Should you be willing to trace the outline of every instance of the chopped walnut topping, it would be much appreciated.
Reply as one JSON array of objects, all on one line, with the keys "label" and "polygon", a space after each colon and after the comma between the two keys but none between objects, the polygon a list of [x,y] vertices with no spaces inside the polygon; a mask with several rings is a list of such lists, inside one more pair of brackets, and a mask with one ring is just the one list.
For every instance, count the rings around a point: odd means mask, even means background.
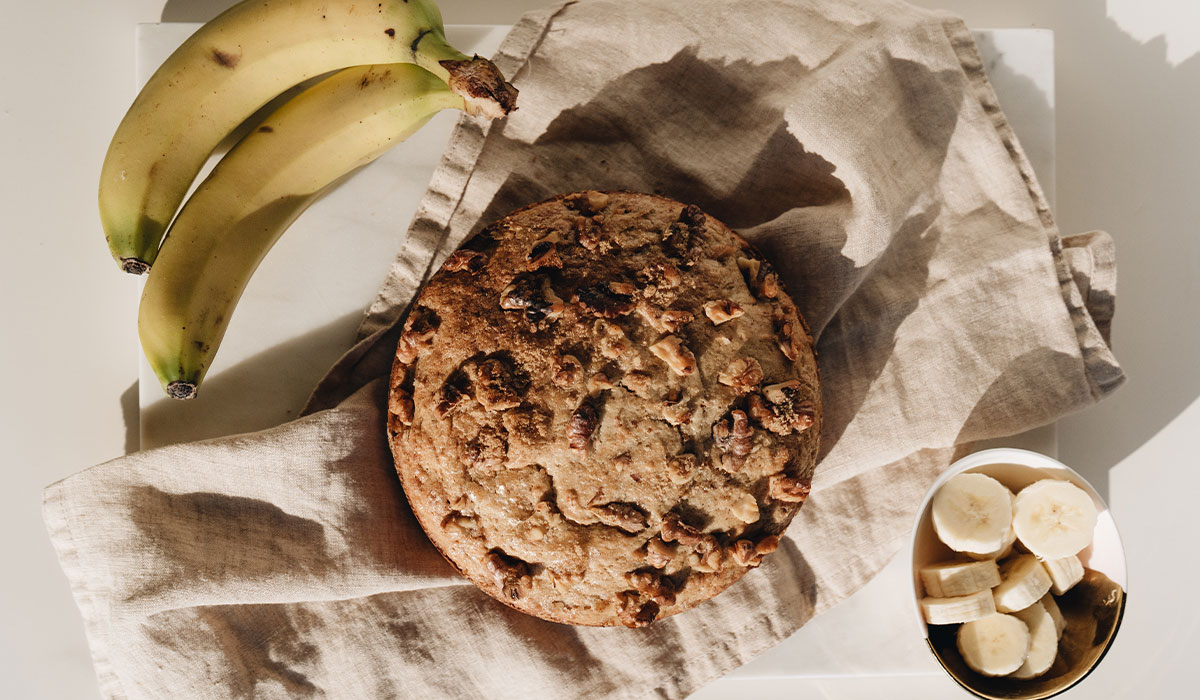
[{"label": "chopped walnut topping", "polygon": [[674,483],[679,484],[686,483],[691,480],[698,466],[698,459],[694,454],[686,453],[671,456],[666,463],[666,467],[669,479]]},{"label": "chopped walnut topping", "polygon": [[678,268],[668,263],[656,262],[648,264],[638,273],[639,279],[663,289],[669,289],[677,287],[683,278]]},{"label": "chopped walnut topping", "polygon": [[748,567],[756,567],[762,563],[764,556],[775,551],[779,544],[779,537],[775,535],[767,535],[757,543],[746,539],[742,539],[735,542],[730,551],[731,558],[739,564]]},{"label": "chopped walnut topping", "polygon": [[690,423],[693,416],[693,411],[686,403],[680,402],[676,402],[664,401],[662,405],[661,414],[664,420],[672,426],[684,425]]},{"label": "chopped walnut topping", "polygon": [[492,426],[483,426],[475,437],[463,446],[463,460],[470,468],[487,472],[494,473],[502,467],[507,459],[508,442],[505,429]]},{"label": "chopped walnut topping", "polygon": [[441,521],[441,527],[448,532],[460,536],[469,536],[477,534],[478,529],[478,524],[475,518],[456,511],[452,511]]},{"label": "chopped walnut topping", "polygon": [[405,389],[399,387],[395,387],[390,391],[389,402],[389,412],[396,417],[399,422],[405,426],[411,426],[414,415],[414,405],[411,394]]},{"label": "chopped walnut topping", "polygon": [[748,524],[755,522],[759,519],[760,513],[757,500],[752,494],[747,493],[742,495],[737,501],[733,503],[731,509],[735,517],[742,522]]},{"label": "chopped walnut topping", "polygon": [[600,335],[599,344],[600,355],[608,359],[616,359],[632,348],[632,346],[624,331],[619,325],[601,320],[594,325],[594,331]]},{"label": "chopped walnut topping", "polygon": [[599,247],[600,239],[600,231],[597,223],[590,218],[581,216],[576,218],[572,222],[572,227],[576,233],[578,242],[586,249],[590,251],[594,251]]},{"label": "chopped walnut topping", "polygon": [[590,509],[603,524],[614,527],[631,534],[641,531],[647,526],[647,516],[644,510],[633,504],[617,502],[600,505],[590,506]]},{"label": "chopped walnut topping", "polygon": [[656,330],[661,333],[677,333],[688,323],[694,319],[693,313],[682,310],[664,309],[642,301],[637,308],[640,315]]},{"label": "chopped walnut topping", "polygon": [[737,471],[745,462],[745,458],[751,451],[753,436],[753,430],[745,413],[740,410],[733,410],[728,416],[715,423],[712,429],[712,433],[715,445],[721,452],[721,465],[731,471]]},{"label": "chopped walnut topping", "polygon": [[568,444],[571,449],[580,450],[586,450],[592,434],[598,426],[599,421],[597,409],[590,400],[585,399],[576,410],[572,413],[568,429]]},{"label": "chopped walnut topping", "polygon": [[563,200],[565,205],[569,208],[580,212],[590,216],[600,213],[608,204],[610,200],[610,196],[603,192],[590,190],[567,198]]},{"label": "chopped walnut topping", "polygon": [[614,283],[609,285],[597,284],[579,287],[571,298],[571,302],[579,304],[585,314],[597,317],[612,319],[629,313],[636,307],[635,290],[630,285],[628,294],[616,290],[626,288],[619,283]]},{"label": "chopped walnut topping", "polygon": [[689,564],[697,571],[704,573],[714,573],[720,570],[724,557],[724,552],[715,536],[706,534],[695,546],[695,551],[689,558]]},{"label": "chopped walnut topping", "polygon": [[543,540],[546,534],[546,530],[543,526],[535,525],[528,528],[525,533],[525,538],[532,542],[538,542]]},{"label": "chopped walnut topping", "polygon": [[582,373],[583,369],[581,362],[574,356],[569,354],[557,357],[553,362],[553,381],[557,386],[565,388],[574,384],[578,379]]},{"label": "chopped walnut topping", "polygon": [[629,585],[639,592],[663,606],[673,605],[675,601],[675,588],[670,579],[664,577],[654,571],[635,571],[626,574],[626,579]]},{"label": "chopped walnut topping", "polygon": [[500,294],[500,308],[507,310],[519,310],[524,312],[525,320],[531,324],[536,324],[543,320],[556,320],[566,308],[563,302],[553,291],[548,277],[530,274],[523,274],[517,276]]},{"label": "chopped walnut topping", "polygon": [[772,475],[768,478],[768,494],[772,499],[789,502],[803,502],[809,493],[811,486],[808,481],[780,473]]},{"label": "chopped walnut topping", "polygon": [[777,299],[783,292],[777,274],[771,269],[769,264],[757,259],[749,258],[738,258],[737,263],[750,290],[757,298]]},{"label": "chopped walnut topping", "polygon": [[674,560],[676,547],[663,541],[661,537],[655,536],[646,542],[644,559],[647,564],[655,568],[663,569]]},{"label": "chopped walnut topping", "polygon": [[526,270],[532,272],[544,268],[561,268],[563,264],[557,250],[556,243],[559,239],[556,234],[553,234],[534,243],[526,257]]},{"label": "chopped walnut topping", "polygon": [[521,399],[517,391],[513,374],[507,363],[501,359],[492,357],[481,361],[474,367],[475,399],[488,411],[506,410],[520,405]]},{"label": "chopped walnut topping", "polygon": [[641,594],[636,591],[623,591],[615,594],[618,618],[626,627],[637,628],[647,626],[654,621],[660,610],[659,604],[652,600],[646,601]]},{"label": "chopped walnut topping", "polygon": [[797,318],[777,308],[773,315],[773,324],[775,328],[778,346],[786,358],[790,361],[796,361],[802,348],[802,338],[807,336]]},{"label": "chopped walnut topping", "polygon": [[660,537],[667,542],[678,541],[681,545],[692,546],[700,542],[704,535],[701,531],[684,523],[676,513],[668,513],[663,516]]},{"label": "chopped walnut topping", "polygon": [[532,580],[527,566],[524,562],[506,555],[499,550],[493,549],[486,554],[484,560],[486,566],[505,596],[513,600],[517,600],[521,597],[523,592],[529,590]]},{"label": "chopped walnut topping", "polygon": [[397,358],[404,363],[413,363],[419,355],[428,350],[433,344],[433,339],[441,322],[432,310],[424,307],[416,307],[411,312],[406,320],[397,348]]},{"label": "chopped walnut topping", "polygon": [[470,398],[466,388],[464,379],[456,372],[444,382],[439,391],[437,404],[434,409],[439,417],[443,418]]},{"label": "chopped walnut topping", "polygon": [[669,335],[648,347],[650,351],[669,366],[677,375],[684,376],[693,374],[696,369],[696,359],[692,352],[683,345],[682,340],[673,335]]},{"label": "chopped walnut topping", "polygon": [[812,401],[799,398],[803,387],[797,379],[769,386],[764,389],[766,400],[759,394],[752,394],[748,400],[748,409],[751,415],[760,425],[774,433],[781,435],[805,431],[813,425],[815,418],[815,408]]},{"label": "chopped walnut topping", "polygon": [[763,380],[763,372],[759,363],[754,357],[736,359],[718,374],[718,379],[720,383],[734,388],[738,394],[746,394],[756,389]]},{"label": "chopped walnut topping", "polygon": [[591,376],[588,380],[587,386],[590,393],[594,393],[602,391],[614,389],[615,385],[606,373],[600,372]]},{"label": "chopped walnut topping", "polygon": [[707,317],[711,320],[714,325],[719,325],[744,315],[744,310],[739,304],[727,299],[718,300],[707,302],[704,306],[704,310]]},{"label": "chopped walnut topping", "polygon": [[650,373],[642,370],[630,370],[621,378],[620,383],[636,395],[643,398],[649,398],[652,389],[653,377]]},{"label": "chopped walnut topping", "polygon": [[483,267],[486,261],[486,257],[480,252],[471,250],[461,249],[451,254],[443,263],[442,269],[447,272],[467,271],[474,274],[480,271]]}]

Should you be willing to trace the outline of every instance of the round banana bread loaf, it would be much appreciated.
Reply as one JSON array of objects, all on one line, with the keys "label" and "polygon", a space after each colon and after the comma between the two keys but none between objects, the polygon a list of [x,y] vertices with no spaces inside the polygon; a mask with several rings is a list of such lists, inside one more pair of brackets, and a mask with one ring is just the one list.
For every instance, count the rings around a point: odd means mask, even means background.
[{"label": "round banana bread loaf", "polygon": [[517,211],[482,230],[445,261],[414,302],[400,340],[391,377],[387,430],[397,470],[412,510],[434,544],[459,571],[484,591],[516,609],[550,620],[573,624],[641,626],[692,607],[721,592],[778,547],[780,536],[807,496],[817,453],[821,416],[818,373],[809,331],[770,266],[745,240],[695,207],[647,194],[588,191],[561,196]]}]

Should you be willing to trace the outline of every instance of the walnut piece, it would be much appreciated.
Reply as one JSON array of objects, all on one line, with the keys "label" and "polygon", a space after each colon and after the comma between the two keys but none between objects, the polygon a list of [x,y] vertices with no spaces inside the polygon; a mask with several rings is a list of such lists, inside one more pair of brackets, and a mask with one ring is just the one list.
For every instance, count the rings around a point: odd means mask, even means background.
[{"label": "walnut piece", "polygon": [[608,204],[610,200],[610,196],[606,193],[594,190],[591,190],[571,196],[563,200],[565,205],[569,208],[588,215],[594,215],[600,213]]},{"label": "walnut piece", "polygon": [[712,432],[715,446],[721,451],[721,466],[730,471],[737,471],[744,463],[752,448],[753,430],[745,413],[740,410],[732,410],[730,414],[713,425]]},{"label": "walnut piece", "polygon": [[729,551],[732,559],[742,566],[756,567],[762,563],[764,556],[777,550],[780,538],[776,535],[767,535],[756,543],[750,540],[742,539],[736,541]]},{"label": "walnut piece", "polygon": [[737,264],[742,273],[748,288],[758,298],[775,299],[781,295],[782,289],[777,275],[771,268],[769,264],[757,259],[749,258],[737,258]]},{"label": "walnut piece", "polygon": [[410,313],[405,323],[403,331],[398,343],[397,352],[397,358],[404,363],[413,363],[418,356],[432,347],[434,337],[440,325],[440,320],[432,310],[424,307],[416,307]]},{"label": "walnut piece", "polygon": [[804,386],[796,380],[789,381],[769,386],[764,389],[765,399],[759,394],[752,394],[748,400],[748,409],[752,417],[767,430],[780,435],[785,435],[795,432],[802,432],[813,426],[815,419],[815,407],[812,401],[799,398]]},{"label": "walnut piece", "polygon": [[461,537],[476,536],[478,532],[478,523],[475,518],[457,511],[452,511],[441,521],[441,527],[449,533],[455,536]]},{"label": "walnut piece", "polygon": [[640,593],[663,606],[673,605],[676,599],[675,594],[675,588],[671,580],[654,571],[636,571],[626,574],[627,583]]},{"label": "walnut piece", "polygon": [[588,379],[587,386],[589,393],[597,393],[615,388],[614,384],[605,372],[600,372],[593,375]]},{"label": "walnut piece", "polygon": [[592,434],[598,426],[598,412],[591,400],[585,399],[572,414],[568,428],[568,444],[571,449],[578,450],[586,450]]},{"label": "walnut piece", "polygon": [[444,418],[451,412],[465,403],[470,397],[467,390],[465,379],[460,373],[454,372],[442,385],[438,393],[438,402],[435,407],[435,411],[440,418]]},{"label": "walnut piece", "polygon": [[667,543],[660,537],[656,536],[646,542],[644,559],[647,564],[655,568],[663,569],[674,560],[676,547]]},{"label": "walnut piece", "polygon": [[619,325],[602,320],[598,320],[595,325],[593,330],[600,335],[599,344],[599,350],[602,356],[608,359],[616,359],[629,350],[632,346],[624,331]]},{"label": "walnut piece", "polygon": [[677,267],[669,263],[656,262],[645,265],[638,274],[639,279],[651,285],[664,289],[676,288],[682,280],[682,275]]},{"label": "walnut piece", "polygon": [[398,387],[394,387],[391,391],[389,397],[389,413],[395,416],[398,421],[405,426],[411,426],[414,415],[414,405],[411,394],[405,389]]},{"label": "walnut piece", "polygon": [[577,358],[568,354],[557,357],[553,362],[552,372],[554,372],[553,379],[554,383],[558,386],[564,388],[568,387],[574,384],[582,374],[583,368],[581,363]]},{"label": "walnut piece", "polygon": [[607,504],[591,506],[589,508],[602,523],[631,534],[641,531],[647,526],[647,516],[644,510],[633,504],[618,502],[612,502]]},{"label": "walnut piece", "polygon": [[488,411],[506,410],[520,405],[521,399],[517,391],[513,374],[507,363],[501,359],[492,357],[479,362],[474,369],[475,391],[475,399]]},{"label": "walnut piece", "polygon": [[677,541],[683,546],[693,546],[702,540],[704,535],[700,530],[688,525],[675,513],[668,513],[663,516],[660,537],[667,542]]},{"label": "walnut piece", "polygon": [[532,583],[532,579],[529,573],[528,567],[524,562],[506,555],[498,549],[493,549],[486,554],[484,559],[486,567],[492,574],[497,584],[501,588],[503,595],[513,600],[519,600],[524,591],[528,591]]},{"label": "walnut piece", "polygon": [[508,444],[506,430],[492,426],[483,426],[475,437],[463,446],[463,461],[472,469],[494,474],[503,466],[507,459]]},{"label": "walnut piece", "polygon": [[651,352],[657,357],[664,362],[679,376],[685,376],[693,374],[696,369],[696,360],[691,351],[684,347],[681,339],[673,335],[669,335],[648,347]]},{"label": "walnut piece", "polygon": [[729,386],[736,390],[738,394],[743,395],[755,390],[763,380],[763,371],[757,359],[750,357],[746,358],[740,358],[732,362],[718,374],[718,381],[722,384]]},{"label": "walnut piece", "polygon": [[685,403],[681,401],[675,402],[667,400],[662,402],[661,414],[664,420],[669,424],[673,426],[683,425],[690,423],[693,416],[693,410]]},{"label": "walnut piece", "polygon": [[698,459],[695,454],[686,453],[682,453],[673,456],[668,459],[666,465],[668,477],[673,483],[680,484],[686,483],[691,480],[698,466]]},{"label": "walnut piece", "polygon": [[800,327],[798,319],[778,310],[773,315],[773,322],[776,333],[777,344],[784,356],[790,361],[796,361],[800,354],[802,333],[797,332]]},{"label": "walnut piece", "polygon": [[661,333],[677,333],[688,323],[694,319],[693,313],[682,310],[664,309],[648,303],[642,302],[637,309],[640,315],[657,331]]},{"label": "walnut piece", "polygon": [[615,597],[618,618],[624,626],[634,628],[645,627],[654,621],[660,610],[659,604],[652,600],[645,600],[642,594],[635,590],[618,592]]},{"label": "walnut piece", "polygon": [[806,499],[810,491],[811,486],[808,481],[780,473],[772,475],[768,478],[768,495],[773,499],[780,501],[793,502],[797,503],[802,502]]},{"label": "walnut piece", "polygon": [[744,315],[744,310],[739,304],[727,299],[718,300],[707,302],[704,306],[704,310],[707,317],[711,320],[714,325],[719,325]]},{"label": "walnut piece", "polygon": [[705,573],[714,573],[720,570],[724,557],[724,552],[715,536],[706,534],[695,546],[693,554],[689,556],[689,565],[698,572]]},{"label": "walnut piece", "polygon": [[524,312],[525,320],[531,324],[536,324],[543,320],[554,321],[564,312],[565,305],[551,288],[549,278],[534,274],[520,274],[500,293],[500,308],[507,310],[519,310]]},{"label": "walnut piece", "polygon": [[[585,314],[597,317],[611,319],[628,314],[636,307],[636,300],[633,294],[637,291],[620,283],[594,284],[579,287],[572,296],[571,301],[579,305]],[[628,290],[629,294],[617,290]]]},{"label": "walnut piece", "polygon": [[747,493],[742,495],[739,499],[732,504],[731,509],[734,516],[743,523],[749,524],[757,521],[761,515],[758,506],[758,502],[752,494]]},{"label": "walnut piece", "polygon": [[467,271],[474,274],[480,271],[486,262],[486,257],[480,252],[471,250],[461,249],[451,254],[443,263],[442,269],[447,272]]}]

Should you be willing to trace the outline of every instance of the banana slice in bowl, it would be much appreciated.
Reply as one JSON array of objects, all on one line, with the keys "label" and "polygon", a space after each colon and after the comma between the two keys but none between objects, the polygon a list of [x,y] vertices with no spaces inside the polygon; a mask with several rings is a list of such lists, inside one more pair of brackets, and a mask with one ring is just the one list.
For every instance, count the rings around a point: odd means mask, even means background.
[{"label": "banana slice in bowl", "polygon": [[[1082,680],[1103,658],[1118,630],[1124,610],[1127,584],[1124,550],[1112,516],[1104,500],[1081,475],[1051,457],[1023,450],[1005,448],[980,451],[953,463],[931,487],[918,511],[909,546],[915,619],[934,657],[953,680],[977,697],[1039,699],[1059,694]],[[1028,640],[1020,663],[1013,667],[1017,637]],[[990,607],[980,600],[989,590],[994,598]],[[1016,634],[1018,620],[1028,635]],[[979,615],[958,614],[969,607]]]}]

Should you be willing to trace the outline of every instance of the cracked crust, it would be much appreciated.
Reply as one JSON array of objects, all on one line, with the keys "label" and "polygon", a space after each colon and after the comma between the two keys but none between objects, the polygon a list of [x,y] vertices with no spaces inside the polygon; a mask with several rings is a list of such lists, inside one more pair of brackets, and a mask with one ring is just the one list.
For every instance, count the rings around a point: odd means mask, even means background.
[{"label": "cracked crust", "polygon": [[698,209],[652,195],[591,191],[566,195],[520,210],[489,226],[453,254],[418,296],[393,366],[387,431],[398,473],[413,511],[434,544],[461,573],[493,597],[525,613],[570,624],[643,626],[699,604],[728,587],[769,554],[806,497],[818,448],[821,415],[819,385],[812,340],[769,264],[739,236]]}]

